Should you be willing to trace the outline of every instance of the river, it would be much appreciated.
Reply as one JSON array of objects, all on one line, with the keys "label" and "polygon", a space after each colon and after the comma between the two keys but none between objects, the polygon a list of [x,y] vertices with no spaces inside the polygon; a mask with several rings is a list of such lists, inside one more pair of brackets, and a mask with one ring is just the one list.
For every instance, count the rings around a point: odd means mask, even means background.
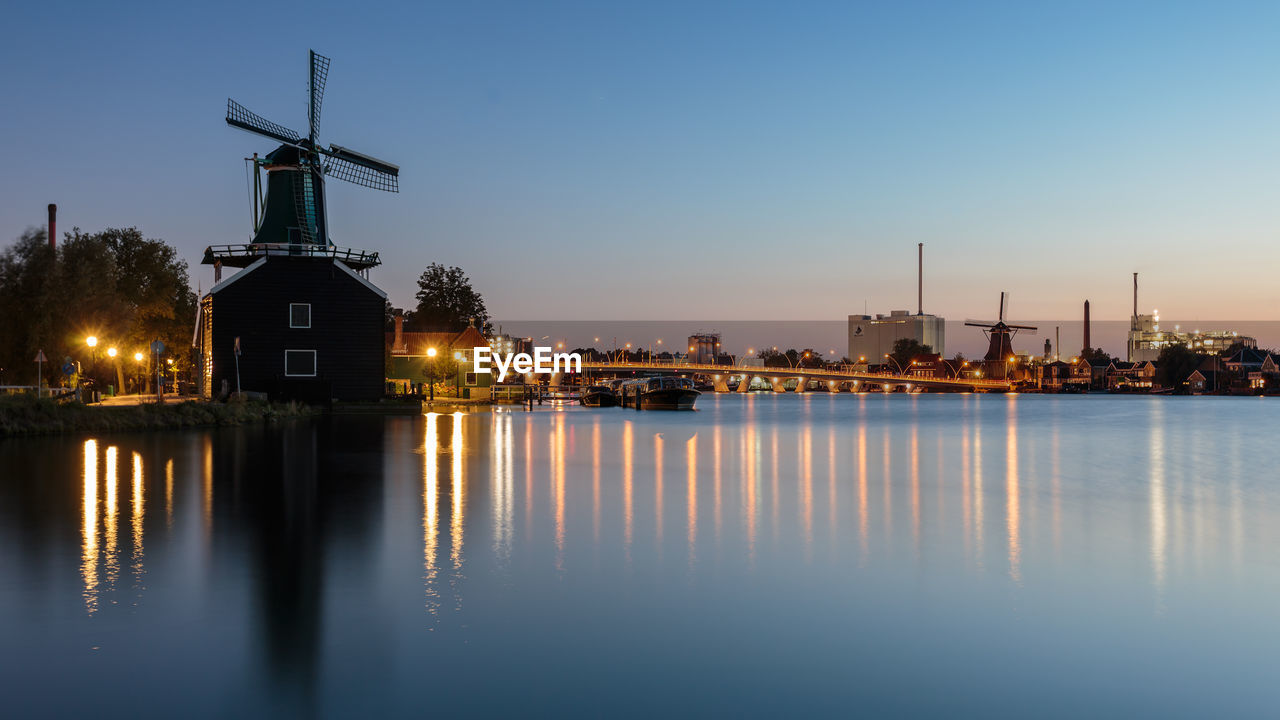
[{"label": "river", "polygon": [[1270,715],[1277,705],[1280,494],[1274,399],[1015,395],[809,395],[703,395],[695,413],[545,407],[406,417],[335,416],[274,426],[0,441],[0,684],[8,716],[320,717],[457,715],[760,716],[1204,717]]}]

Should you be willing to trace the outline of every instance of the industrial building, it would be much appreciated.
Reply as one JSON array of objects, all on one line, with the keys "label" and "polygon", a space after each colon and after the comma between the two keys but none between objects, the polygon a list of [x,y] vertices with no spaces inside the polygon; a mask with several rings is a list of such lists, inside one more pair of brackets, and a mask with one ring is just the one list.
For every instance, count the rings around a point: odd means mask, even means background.
[{"label": "industrial building", "polygon": [[918,302],[917,313],[913,315],[906,310],[895,310],[886,315],[848,315],[848,356],[853,363],[879,363],[886,354],[892,352],[894,343],[901,339],[911,339],[930,347],[932,352],[945,357],[945,318],[923,313],[923,243],[918,246]]},{"label": "industrial building", "polygon": [[708,333],[700,332],[688,337],[688,357],[690,362],[698,364],[715,364],[720,351],[721,337],[719,333]]},{"label": "industrial building", "polygon": [[1241,335],[1233,331],[1213,331],[1203,332],[1197,329],[1190,332],[1182,332],[1177,325],[1173,330],[1161,330],[1158,309],[1149,314],[1138,314],[1138,274],[1134,273],[1134,290],[1133,311],[1127,345],[1127,360],[1132,363],[1157,360],[1163,348],[1170,345],[1183,345],[1194,350],[1207,353],[1218,353],[1236,344],[1249,348],[1257,348],[1256,338]]}]

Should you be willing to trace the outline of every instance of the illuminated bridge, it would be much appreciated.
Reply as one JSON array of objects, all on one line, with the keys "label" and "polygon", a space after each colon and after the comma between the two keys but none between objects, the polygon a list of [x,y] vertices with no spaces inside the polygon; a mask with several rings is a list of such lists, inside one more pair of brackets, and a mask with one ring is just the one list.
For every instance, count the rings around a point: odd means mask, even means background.
[{"label": "illuminated bridge", "polygon": [[736,392],[747,392],[754,377],[769,383],[775,392],[785,392],[789,380],[796,380],[795,392],[809,391],[810,380],[822,383],[830,392],[851,391],[873,388],[888,392],[900,389],[908,391],[989,392],[1007,392],[1013,390],[1013,383],[1003,380],[968,378],[935,378],[835,369],[786,368],[751,366],[711,365],[655,361],[649,362],[582,362],[583,373],[627,373],[700,375],[710,378],[716,392],[729,392],[730,378],[741,377]]}]

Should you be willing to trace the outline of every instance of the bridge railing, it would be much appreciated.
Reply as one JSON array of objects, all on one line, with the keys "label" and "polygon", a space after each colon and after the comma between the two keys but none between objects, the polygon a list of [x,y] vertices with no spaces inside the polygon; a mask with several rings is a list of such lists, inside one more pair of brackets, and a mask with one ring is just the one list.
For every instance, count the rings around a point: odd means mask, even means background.
[{"label": "bridge railing", "polygon": [[935,378],[917,377],[887,372],[876,373],[864,371],[805,368],[790,368],[705,364],[660,360],[649,362],[583,362],[583,368],[608,370],[680,369],[703,374],[755,375],[759,376],[780,375],[810,377],[814,379],[834,379],[885,381],[890,380],[900,383],[947,384],[997,389],[1007,389],[1011,385],[1008,381],[973,378]]}]

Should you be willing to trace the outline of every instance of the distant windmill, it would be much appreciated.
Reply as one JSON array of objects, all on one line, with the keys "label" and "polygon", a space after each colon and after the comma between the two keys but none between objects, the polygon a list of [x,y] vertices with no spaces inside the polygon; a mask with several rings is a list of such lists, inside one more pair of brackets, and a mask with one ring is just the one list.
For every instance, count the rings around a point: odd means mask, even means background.
[{"label": "distant windmill", "polygon": [[229,99],[226,122],[231,125],[284,143],[257,163],[268,171],[267,194],[260,218],[256,212],[254,244],[332,245],[328,232],[324,184],[325,174],[378,190],[397,192],[399,167],[337,145],[322,146],[317,140],[321,108],[330,59],[310,50],[310,71],[308,112],[309,132],[305,138],[290,129],[267,120]]},{"label": "distant windmill", "polygon": [[965,325],[983,328],[989,339],[989,348],[984,358],[987,363],[1004,363],[1014,355],[1011,344],[1012,337],[1021,331],[1034,335],[1038,329],[1034,326],[1009,324],[1004,321],[1005,303],[1005,292],[1001,292],[998,320],[994,322],[971,320],[966,320]]}]

